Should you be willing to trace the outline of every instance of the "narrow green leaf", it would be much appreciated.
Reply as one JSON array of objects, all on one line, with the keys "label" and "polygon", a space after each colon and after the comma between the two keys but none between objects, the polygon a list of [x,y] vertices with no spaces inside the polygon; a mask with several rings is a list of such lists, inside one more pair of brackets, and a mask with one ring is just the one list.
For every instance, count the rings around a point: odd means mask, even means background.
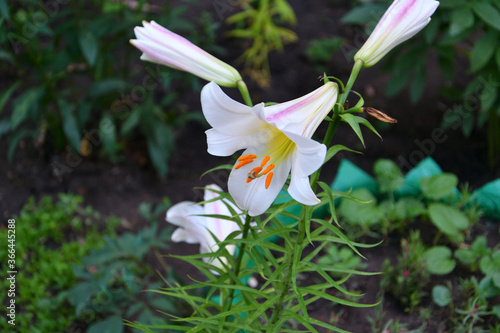
[{"label": "narrow green leaf", "polygon": [[348,306],[360,308],[364,308],[376,306],[379,303],[371,304],[365,304],[353,302],[354,301],[345,300],[315,289],[311,287],[301,287],[302,291],[308,294],[319,296],[323,298],[332,302]]},{"label": "narrow green leaf", "polygon": [[335,156],[338,152],[343,151],[347,151],[359,154],[363,154],[361,152],[348,148],[342,145],[338,144],[339,145],[335,145],[329,148],[326,155],[324,163],[328,162],[329,160]]},{"label": "narrow green leaf", "polygon": [[19,86],[20,82],[18,81],[13,84],[6,90],[0,95],[0,115],[3,110],[6,103],[10,98],[10,97],[16,88]]},{"label": "narrow green leaf", "polygon": [[13,157],[15,150],[17,147],[18,142],[23,138],[30,135],[33,135],[33,131],[25,129],[24,129],[16,131],[12,136],[11,134],[10,138],[7,157],[9,162],[12,162]]},{"label": "narrow green leaf", "polygon": [[485,22],[492,27],[500,31],[500,11],[490,4],[491,3],[480,1],[475,1],[472,3],[472,7],[475,13]]},{"label": "narrow green leaf", "polygon": [[114,121],[109,114],[104,115],[99,124],[99,128],[102,139],[103,145],[105,151],[112,161],[117,161],[117,146],[116,131],[116,127]]},{"label": "narrow green leaf", "polygon": [[79,34],[79,41],[80,47],[85,58],[89,64],[89,65],[93,66],[97,58],[99,46],[99,42],[96,36],[89,30],[81,30]]},{"label": "narrow green leaf", "polygon": [[498,39],[498,32],[491,30],[482,36],[475,44],[470,54],[470,67],[471,71],[475,72],[479,70],[485,66],[491,58],[496,50],[496,46]]},{"label": "narrow green leaf", "polygon": [[499,72],[500,70],[500,48],[498,48],[496,52],[495,59],[497,64],[498,70]]},{"label": "narrow green leaf", "polygon": [[356,116],[355,117],[356,121],[360,124],[363,125],[369,129],[381,139],[382,139],[381,135],[378,132],[372,125],[369,121],[364,118]]},{"label": "narrow green leaf", "polygon": [[365,145],[359,124],[357,120],[356,121],[356,117],[351,114],[347,113],[343,113],[345,114],[341,114],[340,116],[344,122],[347,122],[351,127],[358,137],[363,145],[364,148],[365,146]]},{"label": "narrow green leaf", "polygon": [[459,7],[453,10],[451,14],[451,19],[449,31],[450,35],[454,36],[458,35],[474,25],[474,15],[472,10],[468,7]]},{"label": "narrow green leaf", "polygon": [[65,101],[61,99],[58,102],[61,115],[63,122],[63,130],[70,146],[77,152],[80,152],[81,134],[80,129],[79,129],[76,118],[73,112],[74,107]]},{"label": "narrow green leaf", "polygon": [[40,88],[31,88],[26,91],[21,95],[14,100],[13,105],[13,111],[11,117],[11,129],[13,130],[28,117],[29,112],[31,108],[35,106],[35,104],[39,97],[40,93]]}]

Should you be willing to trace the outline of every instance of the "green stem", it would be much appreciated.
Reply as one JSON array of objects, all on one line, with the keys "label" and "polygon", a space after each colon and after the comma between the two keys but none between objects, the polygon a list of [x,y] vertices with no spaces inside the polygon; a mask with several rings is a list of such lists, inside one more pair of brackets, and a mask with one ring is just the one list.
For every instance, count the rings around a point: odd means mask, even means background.
[{"label": "green stem", "polygon": [[302,255],[303,243],[306,233],[306,219],[311,219],[312,213],[311,207],[303,207],[299,224],[299,232],[296,239],[296,242],[286,242],[286,244],[289,248],[287,252],[288,257],[285,263],[288,267],[286,271],[286,275],[281,290],[279,299],[275,304],[267,331],[269,333],[275,332],[274,327],[278,320],[286,297],[290,289],[290,286],[293,281],[292,279],[296,279],[296,276],[293,276],[295,259],[299,258],[298,263]]},{"label": "green stem", "polygon": [[[239,249],[238,255],[236,260],[234,273],[236,278],[239,279],[239,275],[241,270],[241,266],[246,247],[246,243],[242,243]],[[232,304],[234,299],[234,295],[235,289],[231,289],[227,300],[224,304],[223,308],[223,312],[230,311],[232,307]],[[242,233],[242,239],[245,240],[247,239],[250,228],[251,216],[247,213]],[[231,279],[230,284],[234,286],[237,282]],[[227,315],[221,323],[222,324],[227,321]],[[219,332],[222,332],[223,324],[219,328]]]},{"label": "green stem", "polygon": [[341,94],[339,102],[339,103],[342,107],[346,101],[350,91],[360,71],[363,66],[363,62],[361,60],[357,60],[354,65],[351,73],[345,88],[344,92]]},{"label": "green stem", "polygon": [[252,107],[253,105],[248,89],[244,81],[243,80],[239,80],[237,83],[237,86],[241,94],[246,105]]},{"label": "green stem", "polygon": [[[343,106],[346,101],[350,91],[360,71],[363,66],[363,62],[361,60],[357,60],[354,65],[351,73],[347,83],[344,90],[340,96],[339,101],[334,108],[333,120],[330,123],[323,141],[326,147],[330,147],[331,142],[333,138],[335,132],[337,128],[340,123],[341,119],[339,114],[340,106]],[[311,175],[311,179],[310,183],[313,189],[314,190],[320,174],[321,168]]]}]

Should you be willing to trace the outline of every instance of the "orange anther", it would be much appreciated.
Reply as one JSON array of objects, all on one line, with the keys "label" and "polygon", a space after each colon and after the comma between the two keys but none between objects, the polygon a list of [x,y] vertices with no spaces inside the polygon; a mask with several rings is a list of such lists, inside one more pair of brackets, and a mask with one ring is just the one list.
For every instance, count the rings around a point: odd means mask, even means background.
[{"label": "orange anther", "polygon": [[267,175],[265,183],[265,188],[268,189],[270,185],[271,181],[273,177],[273,172],[271,172]]},{"label": "orange anther", "polygon": [[236,160],[241,161],[251,159],[253,160],[254,159],[258,157],[254,154],[248,154],[243,156],[242,156]]},{"label": "orange anther", "polygon": [[275,165],[274,164],[270,164],[264,171],[262,174],[265,175],[269,173],[269,171],[270,171],[275,168]]},{"label": "orange anther", "polygon": [[269,162],[270,158],[270,156],[265,156],[261,164],[262,168],[263,167]]},{"label": "orange anther", "polygon": [[256,175],[261,172],[263,168],[261,167],[257,167],[253,169],[252,170]]},{"label": "orange anther", "polygon": [[249,177],[247,177],[246,182],[246,183],[250,183],[253,179]]},{"label": "orange anther", "polygon": [[246,159],[242,161],[235,166],[235,169],[238,169],[244,166],[253,162],[253,159]]}]

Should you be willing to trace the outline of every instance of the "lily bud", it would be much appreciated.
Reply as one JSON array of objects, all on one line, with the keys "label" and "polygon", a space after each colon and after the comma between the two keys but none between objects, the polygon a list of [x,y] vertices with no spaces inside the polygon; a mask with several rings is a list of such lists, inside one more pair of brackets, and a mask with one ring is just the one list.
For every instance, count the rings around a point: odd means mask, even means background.
[{"label": "lily bud", "polygon": [[439,2],[434,0],[395,0],[382,17],[366,42],[354,57],[355,61],[362,60],[364,67],[370,67],[377,63],[382,57],[395,47],[401,43],[412,37],[425,27],[431,21],[430,17],[439,5]]},{"label": "lily bud", "polygon": [[130,40],[131,44],[143,52],[141,60],[148,61],[191,73],[208,81],[213,81],[222,86],[229,87],[235,87],[238,81],[242,79],[238,71],[229,65],[218,59],[190,42],[186,39],[172,32],[153,21],[150,23],[143,21],[143,27],[136,27],[134,30],[137,39]]}]

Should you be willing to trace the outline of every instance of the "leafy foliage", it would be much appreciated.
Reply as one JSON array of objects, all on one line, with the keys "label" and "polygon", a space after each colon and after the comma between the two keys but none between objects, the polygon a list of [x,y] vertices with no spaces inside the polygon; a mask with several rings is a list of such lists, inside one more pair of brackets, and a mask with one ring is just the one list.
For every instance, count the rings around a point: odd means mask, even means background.
[{"label": "leafy foliage", "polygon": [[[19,268],[16,278],[16,285],[20,287],[16,291],[16,327],[20,328],[20,332],[61,332],[69,328],[76,319],[75,311],[68,301],[66,290],[76,283],[76,278],[71,269],[71,265],[80,263],[83,257],[92,249],[103,244],[103,235],[112,235],[118,220],[110,219],[106,221],[107,229],[103,230],[98,229],[97,222],[100,218],[98,213],[89,207],[81,207],[82,197],[61,194],[55,203],[49,196],[43,197],[37,204],[32,197],[21,211],[16,219],[16,264]],[[12,327],[7,321],[7,317],[3,316],[0,320],[0,327],[5,331],[10,331]],[[7,246],[0,248],[0,254],[3,258],[7,258]],[[8,280],[2,280],[2,288],[8,290]],[[1,237],[6,239],[6,229],[1,229]]]},{"label": "leafy foliage", "polygon": [[[456,104],[444,114],[442,124],[444,128],[462,129],[463,134],[468,137],[474,128],[487,128],[489,132],[489,157],[494,162],[500,150],[500,117],[498,87],[500,76],[500,53],[497,46],[497,42],[500,35],[500,6],[496,0],[475,1],[471,0],[458,1],[442,0],[429,25],[410,42],[387,55],[385,68],[391,75],[391,79],[387,85],[386,92],[387,96],[393,96],[401,92],[405,87],[409,87],[410,99],[415,103],[425,95],[429,72],[425,70],[430,58],[431,54],[437,54],[439,68],[446,81],[445,86],[441,87],[441,95]],[[384,0],[374,0],[370,1],[362,1],[344,16],[342,21],[347,24],[363,25],[368,30],[374,27],[372,23],[380,17],[392,1]],[[458,63],[464,60],[468,62],[467,87],[459,86],[457,78],[464,75],[459,69]]]},{"label": "leafy foliage", "polygon": [[[199,90],[199,82],[194,78],[183,73],[169,71],[157,65],[145,64],[147,74],[137,75],[135,68],[136,63],[130,60],[138,54],[125,42],[133,37],[133,28],[153,12],[163,25],[185,31],[193,41],[210,50],[217,25],[206,13],[201,15],[197,25],[182,18],[186,6],[156,6],[139,2],[136,7],[131,3],[106,0],[93,1],[83,5],[82,1],[60,3],[56,1],[48,4],[23,0],[8,5],[4,3],[2,23],[5,28],[0,31],[1,52],[0,57],[5,66],[7,88],[0,94],[0,136],[9,135],[8,157],[11,161],[20,140],[30,139],[36,147],[59,151],[66,150],[67,154],[78,156],[78,160],[91,156],[104,156],[113,162],[119,161],[129,142],[138,138],[145,141],[151,162],[160,176],[165,176],[168,171],[168,159],[174,148],[175,130],[196,117],[186,113],[183,105],[177,98],[184,93]],[[56,175],[61,176],[77,162],[55,167]],[[158,102],[155,98],[155,92],[164,89],[169,95]]]}]

